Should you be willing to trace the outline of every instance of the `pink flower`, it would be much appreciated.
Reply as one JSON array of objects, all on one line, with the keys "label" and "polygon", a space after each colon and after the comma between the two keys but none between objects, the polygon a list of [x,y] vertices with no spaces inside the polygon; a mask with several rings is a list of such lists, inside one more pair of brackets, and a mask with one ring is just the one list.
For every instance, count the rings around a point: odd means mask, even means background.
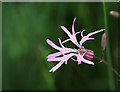
[{"label": "pink flower", "polygon": [[[62,29],[68,36],[70,38],[62,42],[60,39],[61,38],[58,38],[60,45],[60,47],[54,44],[51,40],[47,39],[47,43],[53,47],[54,48],[58,50],[58,52],[48,55],[47,58],[48,58],[47,61],[56,61],[60,62],[49,71],[49,72],[53,72],[51,71],[55,72],[61,65],[65,63],[66,65],[67,63],[67,62],[70,58],[74,61],[77,61],[79,65],[80,63],[81,65],[81,61],[82,62],[93,65],[95,64],[91,61],[89,60],[92,60],[94,57],[94,52],[91,50],[85,49],[83,45],[84,42],[88,40],[92,40],[95,38],[90,38],[90,36],[92,36],[94,34],[104,31],[104,29],[99,30],[88,34],[87,36],[83,36],[83,32],[85,31],[84,29],[81,33],[82,38],[80,42],[78,43],[76,36],[76,35],[80,33],[81,32],[77,32],[75,33],[74,27],[74,23],[76,19],[77,18],[74,18],[72,28],[72,35],[68,30],[68,29],[63,26],[61,26]],[[73,43],[79,48],[78,50],[76,49],[68,48],[63,46],[63,42],[64,43],[68,41],[71,41]],[[77,58],[76,60],[73,58],[72,58],[73,56]]]}]

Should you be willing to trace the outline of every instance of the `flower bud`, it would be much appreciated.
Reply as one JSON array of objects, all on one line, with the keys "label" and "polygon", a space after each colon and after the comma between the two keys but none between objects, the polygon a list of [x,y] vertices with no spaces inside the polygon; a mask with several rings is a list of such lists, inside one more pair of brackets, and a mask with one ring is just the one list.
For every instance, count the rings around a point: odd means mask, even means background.
[{"label": "flower bud", "polygon": [[116,18],[119,18],[120,16],[120,14],[118,12],[114,11],[110,11],[110,15]]},{"label": "flower bud", "polygon": [[92,50],[88,50],[87,48],[87,51],[84,56],[84,58],[88,60],[92,60],[94,57],[94,52]]},{"label": "flower bud", "polygon": [[104,33],[101,38],[101,50],[104,51],[106,47],[106,42],[107,38],[106,33]]}]

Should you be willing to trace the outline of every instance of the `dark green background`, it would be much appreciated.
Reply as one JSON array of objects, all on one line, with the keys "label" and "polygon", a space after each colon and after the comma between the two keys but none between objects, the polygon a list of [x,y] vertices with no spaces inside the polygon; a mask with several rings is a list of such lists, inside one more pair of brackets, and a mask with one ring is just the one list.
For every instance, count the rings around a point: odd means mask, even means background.
[{"label": "dark green background", "polygon": [[[2,18],[3,36],[3,90],[54,90],[52,89],[74,90],[78,89],[83,90],[109,90],[109,84],[107,72],[107,66],[103,63],[98,64],[99,61],[95,59],[92,61],[97,64],[94,66],[83,63],[79,65],[71,60],[69,60],[67,65],[62,66],[54,73],[49,73],[49,71],[53,66],[57,64],[57,62],[47,62],[46,56],[57,51],[46,43],[46,39],[52,40],[55,44],[59,45],[57,37],[60,37],[62,41],[68,38],[68,37],[59,26],[63,25],[71,31],[72,22],[75,16],[77,18],[75,24],[75,30],[78,31],[86,29],[85,35],[90,32],[92,32],[104,28],[104,19],[103,8],[102,3],[78,3],[80,2],[72,3],[64,3],[40,2],[38,3],[2,3],[2,14],[3,20]],[[109,36],[111,53],[113,66],[117,69],[118,67],[117,60],[118,56],[118,49],[117,44],[118,40],[118,19],[115,18],[109,15],[109,12],[112,10],[118,11],[118,3],[106,3],[108,22],[108,26]],[[85,47],[94,51],[96,56],[101,57],[101,46],[100,44],[102,32],[93,36],[96,39],[93,41],[87,41],[84,45]],[[72,43],[68,42],[65,46],[76,48]],[[117,79],[114,75],[115,83],[116,89],[118,89],[117,83]],[[80,35],[77,35],[78,39],[81,39]]]}]

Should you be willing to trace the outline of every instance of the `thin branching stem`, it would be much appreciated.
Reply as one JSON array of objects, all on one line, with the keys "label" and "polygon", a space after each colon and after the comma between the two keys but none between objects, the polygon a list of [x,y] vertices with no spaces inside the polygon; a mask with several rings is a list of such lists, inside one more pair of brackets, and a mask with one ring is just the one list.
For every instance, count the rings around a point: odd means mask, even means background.
[{"label": "thin branching stem", "polygon": [[109,63],[104,60],[103,62],[110,68],[111,68],[114,73],[120,78],[120,75],[118,71],[112,67]]},{"label": "thin branching stem", "polygon": [[105,61],[103,57],[102,59],[100,58],[95,56],[93,57],[97,59],[101,62],[104,62],[108,67],[112,69],[112,70],[116,75],[116,76],[120,78],[120,75],[118,71],[114,68],[106,61]]}]

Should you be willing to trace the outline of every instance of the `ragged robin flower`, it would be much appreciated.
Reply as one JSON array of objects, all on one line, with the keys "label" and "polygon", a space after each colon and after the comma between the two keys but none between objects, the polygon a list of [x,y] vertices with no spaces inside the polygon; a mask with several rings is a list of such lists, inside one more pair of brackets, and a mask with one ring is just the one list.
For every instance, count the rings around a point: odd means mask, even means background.
[{"label": "ragged robin flower", "polygon": [[[91,61],[94,57],[94,51],[87,49],[83,46],[83,43],[87,41],[88,40],[94,40],[94,38],[89,37],[100,32],[104,31],[104,29],[99,30],[94,32],[89,33],[88,35],[84,36],[83,33],[85,30],[84,30],[81,32],[77,32],[75,33],[74,25],[76,18],[74,18],[72,26],[72,34],[70,33],[66,27],[62,26],[61,27],[64,32],[68,35],[69,39],[65,40],[66,41],[62,41],[60,40],[62,39],[58,38],[60,45],[60,46],[55,45],[52,41],[48,39],[46,40],[48,44],[52,46],[54,48],[58,50],[58,52],[51,54],[47,56],[47,61],[58,61],[58,64],[52,68],[49,72],[55,72],[61,65],[65,63],[66,65],[67,63],[67,62],[70,58],[74,61],[78,62],[78,64],[81,64],[82,62],[93,65],[95,64]],[[63,44],[68,41],[72,41],[71,42],[78,47],[78,49],[68,48],[63,45]],[[82,39],[80,40],[82,41],[78,42],[76,36],[77,34],[81,34]],[[75,60],[73,57],[73,56],[77,58]]]}]

